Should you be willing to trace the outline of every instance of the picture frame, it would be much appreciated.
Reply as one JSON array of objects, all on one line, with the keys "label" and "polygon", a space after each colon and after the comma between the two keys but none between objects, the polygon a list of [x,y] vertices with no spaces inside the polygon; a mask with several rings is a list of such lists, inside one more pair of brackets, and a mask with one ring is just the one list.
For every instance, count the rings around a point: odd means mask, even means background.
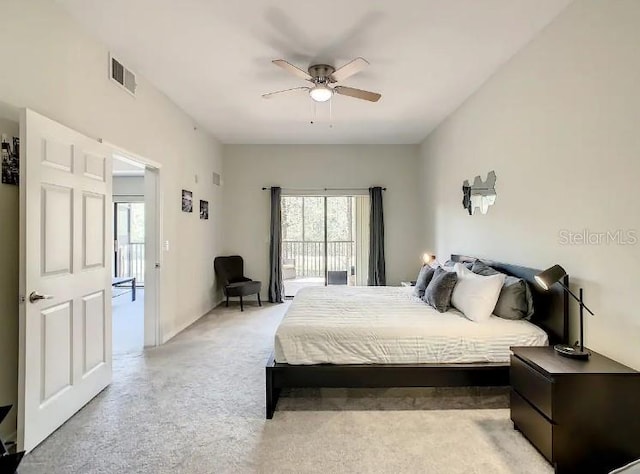
[{"label": "picture frame", "polygon": [[200,200],[200,219],[204,220],[208,220],[209,218],[209,205],[208,201],[202,200]]},{"label": "picture frame", "polygon": [[182,193],[182,211],[188,213],[192,213],[193,211],[193,195],[192,191],[184,190],[183,188]]},{"label": "picture frame", "polygon": [[1,166],[1,183],[11,185],[19,185],[19,151],[20,143],[19,138],[13,136],[13,146],[3,137],[0,154]]}]

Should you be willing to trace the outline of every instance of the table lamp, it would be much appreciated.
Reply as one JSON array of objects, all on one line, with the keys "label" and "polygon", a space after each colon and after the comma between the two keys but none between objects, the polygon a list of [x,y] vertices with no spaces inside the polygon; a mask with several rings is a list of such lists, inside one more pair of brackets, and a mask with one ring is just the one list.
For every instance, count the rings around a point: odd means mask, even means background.
[{"label": "table lamp", "polygon": [[424,265],[428,265],[431,266],[431,264],[436,263],[438,263],[435,255],[432,255],[428,253],[424,253],[422,257],[422,258]]},{"label": "table lamp", "polygon": [[557,264],[540,273],[535,276],[535,280],[542,289],[546,291],[555,283],[559,283],[565,291],[575,299],[579,303],[580,309],[580,328],[579,347],[563,344],[556,344],[554,348],[556,352],[563,356],[578,359],[586,360],[590,357],[590,352],[584,348],[583,339],[583,331],[584,327],[583,318],[585,308],[591,315],[595,314],[583,303],[583,289],[579,288],[579,296],[576,296],[567,286],[563,284],[562,279],[568,274],[561,266]]}]

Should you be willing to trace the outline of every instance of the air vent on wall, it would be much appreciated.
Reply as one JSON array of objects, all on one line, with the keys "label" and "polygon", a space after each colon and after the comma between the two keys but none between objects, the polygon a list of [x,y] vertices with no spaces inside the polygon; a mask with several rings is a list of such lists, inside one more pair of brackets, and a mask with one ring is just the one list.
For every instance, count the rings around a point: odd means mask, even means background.
[{"label": "air vent on wall", "polygon": [[137,84],[135,74],[127,68],[119,61],[110,55],[110,78],[115,82],[126,90],[126,91],[135,96]]}]

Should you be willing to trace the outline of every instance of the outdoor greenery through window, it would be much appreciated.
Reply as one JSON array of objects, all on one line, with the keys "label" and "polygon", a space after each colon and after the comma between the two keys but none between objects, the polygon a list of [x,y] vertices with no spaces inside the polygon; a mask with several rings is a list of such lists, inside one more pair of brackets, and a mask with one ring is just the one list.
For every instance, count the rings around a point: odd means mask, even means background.
[{"label": "outdoor greenery through window", "polygon": [[352,241],[353,221],[353,197],[331,197],[327,199],[327,241]]},{"label": "outdoor greenery through window", "polygon": [[[282,252],[283,278],[285,282],[285,294],[297,292],[291,289],[303,286],[324,285],[327,272],[339,272],[346,284],[354,284],[356,239],[355,232],[354,196],[283,196],[281,200],[282,220]],[[325,240],[325,219],[326,221],[326,243]]]},{"label": "outdoor greenery through window", "polygon": [[[283,241],[324,241],[324,197],[307,196],[303,197],[293,196],[283,196],[282,201],[282,221]],[[327,241],[352,241],[352,230],[353,198],[348,196],[339,196],[327,198]]]}]

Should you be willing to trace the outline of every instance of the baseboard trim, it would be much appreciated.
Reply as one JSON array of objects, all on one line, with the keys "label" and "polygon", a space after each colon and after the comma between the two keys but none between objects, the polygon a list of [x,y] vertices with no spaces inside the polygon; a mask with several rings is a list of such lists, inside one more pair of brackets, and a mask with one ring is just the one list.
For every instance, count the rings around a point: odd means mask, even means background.
[{"label": "baseboard trim", "polygon": [[168,342],[173,338],[208,314],[214,309],[221,304],[224,300],[221,299],[217,302],[207,311],[203,314],[192,321],[187,323],[165,335],[163,335],[161,345],[162,345]]}]

